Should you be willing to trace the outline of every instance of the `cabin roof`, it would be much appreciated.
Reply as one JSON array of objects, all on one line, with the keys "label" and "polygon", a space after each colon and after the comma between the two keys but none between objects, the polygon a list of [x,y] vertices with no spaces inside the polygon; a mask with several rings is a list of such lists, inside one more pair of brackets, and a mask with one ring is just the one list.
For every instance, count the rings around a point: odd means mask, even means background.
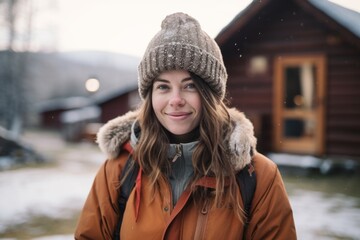
[{"label": "cabin roof", "polygon": [[123,95],[132,91],[136,90],[138,87],[137,81],[132,83],[127,85],[127,86],[120,88],[115,89],[94,95],[93,97],[94,103],[98,104],[102,104],[107,102],[115,98]]},{"label": "cabin roof", "polygon": [[92,100],[90,99],[91,98],[78,96],[79,97],[72,97],[62,98],[52,99],[41,102],[36,105],[36,110],[39,112],[44,112],[63,109],[61,110],[67,110],[71,109],[84,107],[92,104]]},{"label": "cabin roof", "polygon": [[[303,9],[313,15],[317,13],[322,13],[329,18],[341,26],[346,30],[352,34],[358,39],[360,38],[360,13],[344,7],[338,5],[327,0],[285,0],[288,1],[293,1],[298,5],[303,7]],[[242,28],[259,12],[265,7],[271,4],[279,4],[280,0],[255,0],[238,14],[234,18],[230,23],[223,28],[215,38],[219,45],[224,44],[234,33],[238,31]]]},{"label": "cabin roof", "polygon": [[360,38],[360,13],[344,7],[338,5],[329,1],[325,0],[308,0],[312,5],[316,7],[323,12],[343,26]]}]

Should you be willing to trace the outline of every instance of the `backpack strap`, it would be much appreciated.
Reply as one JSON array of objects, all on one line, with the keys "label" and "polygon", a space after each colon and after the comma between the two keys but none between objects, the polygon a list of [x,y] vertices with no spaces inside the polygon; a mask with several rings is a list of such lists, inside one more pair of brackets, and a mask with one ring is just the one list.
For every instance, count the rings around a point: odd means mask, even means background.
[{"label": "backpack strap", "polygon": [[244,226],[243,236],[243,240],[245,240],[246,236],[246,232],[250,221],[250,217],[251,205],[252,201],[256,188],[256,174],[254,170],[254,166],[250,163],[236,175],[238,184],[239,184],[241,192],[243,202],[244,206],[245,217]]},{"label": "backpack strap", "polygon": [[117,224],[114,233],[114,240],[120,240],[120,231],[125,210],[127,201],[130,194],[135,185],[136,179],[140,168],[138,164],[135,162],[133,162],[132,155],[132,149],[129,143],[128,143],[123,146],[123,148],[129,152],[128,160],[127,160],[125,165],[121,172],[120,181],[123,180],[123,182],[120,188],[119,197],[118,196],[119,216],[118,222]]}]

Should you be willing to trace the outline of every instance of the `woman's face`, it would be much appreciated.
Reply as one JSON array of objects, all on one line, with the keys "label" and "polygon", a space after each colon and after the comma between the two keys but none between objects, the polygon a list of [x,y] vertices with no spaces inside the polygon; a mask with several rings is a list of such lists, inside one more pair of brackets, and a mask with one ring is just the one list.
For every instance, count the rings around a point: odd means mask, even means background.
[{"label": "woman's face", "polygon": [[161,73],[154,81],[152,91],[152,103],[155,114],[160,123],[172,134],[179,135],[185,134],[190,132],[199,125],[202,112],[200,95],[189,73],[184,70],[173,70]]}]

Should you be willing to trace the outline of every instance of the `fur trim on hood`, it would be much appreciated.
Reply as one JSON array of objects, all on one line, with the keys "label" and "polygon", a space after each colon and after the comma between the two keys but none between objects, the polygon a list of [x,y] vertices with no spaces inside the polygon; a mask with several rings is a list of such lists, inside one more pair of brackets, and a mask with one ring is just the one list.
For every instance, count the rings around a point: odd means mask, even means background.
[{"label": "fur trim on hood", "polygon": [[[251,122],[245,117],[245,115],[234,108],[228,109],[233,126],[233,130],[228,139],[224,139],[229,144],[230,160],[236,170],[240,170],[250,162],[252,157],[256,150],[256,143],[257,141],[254,135],[253,126]],[[114,159],[119,155],[122,145],[130,139],[132,125],[138,115],[138,111],[130,111],[124,115],[111,120],[103,126],[100,129],[97,135],[97,142],[101,150],[107,155],[109,159]]]}]

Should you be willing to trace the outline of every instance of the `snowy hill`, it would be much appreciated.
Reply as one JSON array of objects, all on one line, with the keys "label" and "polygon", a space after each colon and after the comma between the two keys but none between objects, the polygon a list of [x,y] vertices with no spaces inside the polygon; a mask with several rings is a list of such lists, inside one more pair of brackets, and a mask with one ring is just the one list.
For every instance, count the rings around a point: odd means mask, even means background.
[{"label": "snowy hill", "polygon": [[27,64],[26,83],[28,97],[31,102],[35,102],[55,98],[77,96],[85,96],[89,94],[85,89],[84,85],[86,80],[90,77],[95,77],[99,79],[101,85],[100,86],[99,92],[106,92],[111,90],[129,86],[134,84],[137,80],[137,67],[139,60],[134,57],[124,55],[105,52],[68,52],[66,53],[31,53],[28,58]]},{"label": "snowy hill", "polygon": [[125,69],[133,71],[135,67],[139,64],[140,59],[129,55],[120,54],[108,52],[94,51],[76,51],[72,52],[67,52],[59,53],[60,57],[64,58],[64,59],[80,63],[83,63],[95,66],[105,66],[118,68]]}]

